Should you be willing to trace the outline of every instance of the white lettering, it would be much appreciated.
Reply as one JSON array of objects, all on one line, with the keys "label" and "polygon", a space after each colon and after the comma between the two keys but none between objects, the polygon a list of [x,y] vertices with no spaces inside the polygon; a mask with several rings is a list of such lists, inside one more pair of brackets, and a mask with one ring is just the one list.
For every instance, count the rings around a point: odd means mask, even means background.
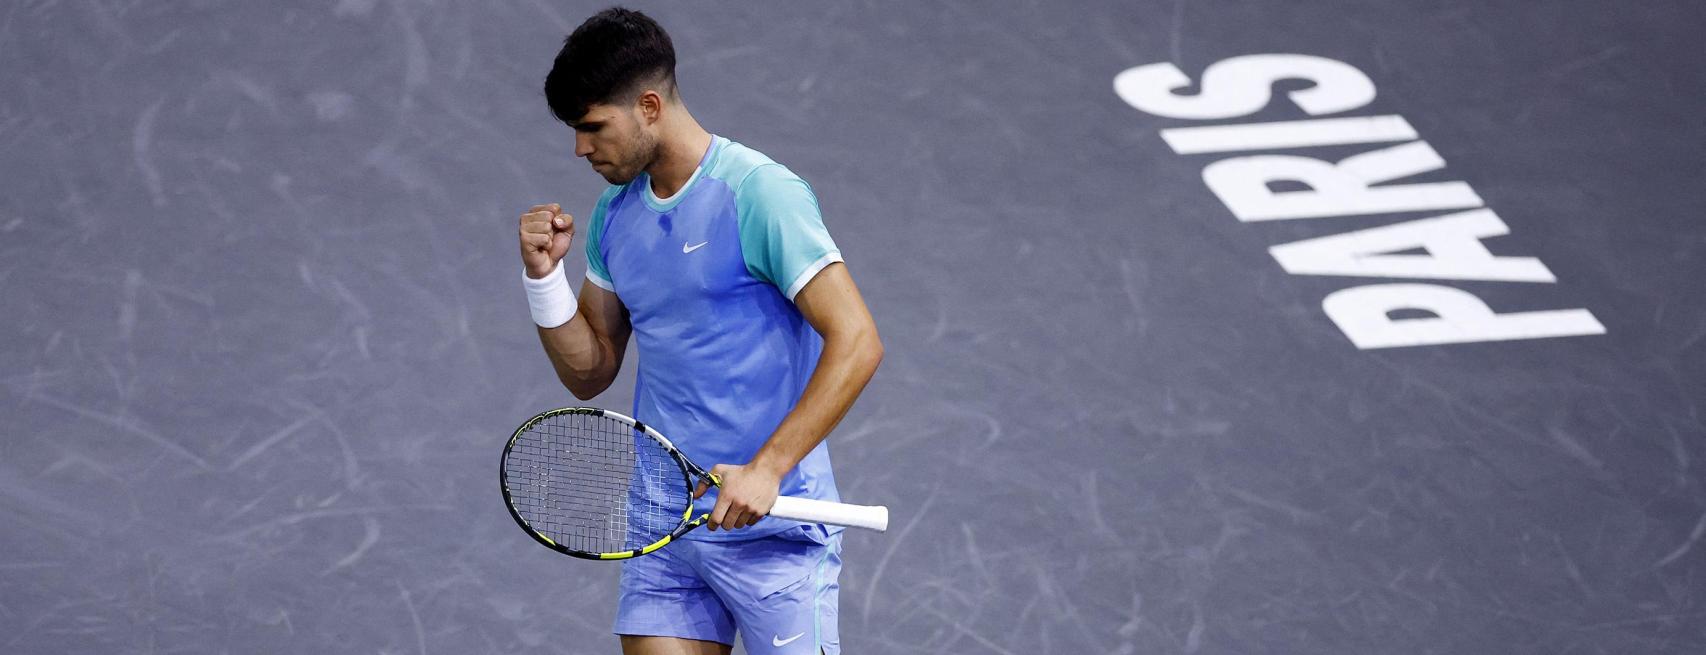
[{"label": "white lettering", "polygon": [[[1175,153],[1189,155],[1367,144],[1397,144],[1331,161],[1309,157],[1268,154],[1231,157],[1205,165],[1203,181],[1238,220],[1246,222],[1396,213],[1455,211],[1459,212],[1271,246],[1270,253],[1288,274],[1541,283],[1555,283],[1553,273],[1537,258],[1495,256],[1482,240],[1507,234],[1509,229],[1468,184],[1461,181],[1393,183],[1444,168],[1445,162],[1402,116],[1389,114],[1163,129],[1159,134]],[[1130,68],[1115,76],[1112,87],[1120,99],[1138,111],[1174,119],[1213,120],[1239,118],[1269,109],[1277,83],[1296,79],[1313,85],[1283,94],[1307,115],[1318,117],[1365,107],[1377,96],[1373,82],[1354,66],[1329,59],[1299,54],[1257,54],[1230,58],[1208,65],[1197,84],[1173,63],[1158,63]],[[1437,284],[1393,283],[1346,288],[1328,295],[1321,304],[1330,318],[1359,349],[1605,334],[1606,328],[1586,309],[1497,313],[1473,293]]]},{"label": "white lettering", "polygon": [[[1289,274],[1388,277],[1551,283],[1557,280],[1537,257],[1495,257],[1482,242],[1482,238],[1508,234],[1508,228],[1492,210],[1484,209],[1424,219],[1271,246],[1270,253]],[[1418,248],[1427,250],[1425,255],[1392,254]]]},{"label": "white lettering", "polygon": [[1200,94],[1182,95],[1173,92],[1191,84],[1191,79],[1172,63],[1159,63],[1131,68],[1116,75],[1113,88],[1120,98],[1139,111],[1172,118],[1202,120],[1234,118],[1256,113],[1271,102],[1273,83],[1288,79],[1302,79],[1315,83],[1311,88],[1290,92],[1287,97],[1311,116],[1349,111],[1366,105],[1375,98],[1375,85],[1361,71],[1345,63],[1320,57],[1291,54],[1261,54],[1236,57],[1216,62],[1204,70]]},{"label": "white lettering", "polygon": [[[1241,222],[1400,212],[1471,208],[1483,205],[1479,196],[1463,181],[1379,186],[1373,185],[1442,168],[1445,162],[1426,142],[1418,141],[1351,156],[1336,164],[1301,156],[1266,155],[1230,158],[1209,164],[1203,171],[1204,181]],[[1271,182],[1303,182],[1309,190],[1275,191],[1268,186]]]},{"label": "white lettering", "polygon": [[[1423,284],[1380,284],[1343,289],[1328,295],[1323,302],[1325,312],[1358,349],[1370,349],[1475,342],[1578,336],[1604,334],[1606,329],[1585,309],[1550,310],[1501,314],[1495,313],[1479,298],[1465,291],[1449,287]],[[1405,309],[1431,312],[1433,317],[1394,319],[1389,313]]]},{"label": "white lettering", "polygon": [[1406,120],[1398,115],[1338,118],[1217,126],[1177,128],[1162,130],[1160,135],[1177,154],[1197,154],[1219,152],[1280,149],[1317,146],[1406,141],[1416,139],[1418,135]]}]

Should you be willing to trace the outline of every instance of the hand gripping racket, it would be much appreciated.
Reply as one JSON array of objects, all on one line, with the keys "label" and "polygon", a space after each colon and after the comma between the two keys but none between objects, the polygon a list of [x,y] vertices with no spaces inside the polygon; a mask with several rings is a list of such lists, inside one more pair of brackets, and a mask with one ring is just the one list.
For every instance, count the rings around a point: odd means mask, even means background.
[{"label": "hand gripping racket", "polygon": [[[508,509],[519,525],[539,543],[565,554],[586,559],[620,560],[649,554],[709,520],[709,511],[695,515],[693,492],[699,480],[718,485],[718,480],[683,455],[668,439],[650,427],[627,416],[596,408],[575,407],[550,410],[536,415],[516,429],[505,448],[500,471],[501,485]],[[884,531],[888,521],[888,509],[782,496],[777,499],[769,515],[786,519]]]}]

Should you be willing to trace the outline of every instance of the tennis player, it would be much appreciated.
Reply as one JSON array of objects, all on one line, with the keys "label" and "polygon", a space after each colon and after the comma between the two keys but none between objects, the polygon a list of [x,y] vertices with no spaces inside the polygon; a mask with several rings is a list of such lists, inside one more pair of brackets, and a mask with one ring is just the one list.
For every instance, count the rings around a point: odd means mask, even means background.
[{"label": "tennis player", "polygon": [[640,13],[615,7],[592,16],[567,38],[544,84],[552,114],[574,129],[575,153],[611,184],[592,210],[584,241],[588,267],[577,303],[560,264],[575,235],[574,219],[557,204],[536,205],[520,217],[520,245],[530,306],[541,341],[560,380],[575,396],[587,400],[607,389],[619,371],[630,336],[637,339],[638,368],[633,415],[671,438],[692,461],[708,464],[723,483],[698,501],[713,508],[707,529],[690,532],[684,541],[623,564],[615,626],[624,654],[728,654],[738,630],[748,653],[836,653],[841,529],[765,517],[778,495],[839,501],[825,437],[847,412],[876,369],[884,353],[874,323],[823,222],[812,188],[793,172],[751,148],[705,131],[685,107],[676,84],[672,40],[656,22]]}]

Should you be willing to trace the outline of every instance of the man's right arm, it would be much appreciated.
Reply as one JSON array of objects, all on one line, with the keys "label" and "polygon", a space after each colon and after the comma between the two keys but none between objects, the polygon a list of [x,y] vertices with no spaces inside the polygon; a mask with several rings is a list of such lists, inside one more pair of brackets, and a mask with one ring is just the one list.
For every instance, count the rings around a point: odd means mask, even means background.
[{"label": "man's right arm", "polygon": [[[565,282],[552,282],[542,286],[553,293],[538,291],[534,282],[529,282],[529,293],[541,342],[560,380],[578,399],[589,400],[607,388],[619,370],[631,329],[627,312],[617,295],[589,282],[584,282],[574,314],[564,323],[561,317],[568,309],[570,294]],[[522,259],[527,277],[533,280],[543,280],[552,275],[561,276],[560,263],[572,243],[574,220],[555,203],[535,206],[521,216],[519,233]],[[542,310],[550,322],[540,322]]]},{"label": "man's right arm", "polygon": [[580,400],[589,400],[608,388],[619,371],[631,330],[626,309],[615,294],[587,281],[582,284],[577,313],[569,322],[555,328],[537,327],[540,340],[561,382]]}]

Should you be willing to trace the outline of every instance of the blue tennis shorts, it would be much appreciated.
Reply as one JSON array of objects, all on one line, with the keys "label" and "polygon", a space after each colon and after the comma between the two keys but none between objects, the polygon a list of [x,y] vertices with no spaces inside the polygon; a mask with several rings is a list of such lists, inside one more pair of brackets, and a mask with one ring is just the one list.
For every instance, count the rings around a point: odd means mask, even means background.
[{"label": "blue tennis shorts", "polygon": [[679,540],[649,555],[625,561],[620,578],[618,609],[614,632],[619,635],[676,637],[733,644],[737,628],[750,655],[840,653],[837,627],[841,532],[830,533],[818,525],[801,525],[775,535],[747,541],[714,541]]}]

